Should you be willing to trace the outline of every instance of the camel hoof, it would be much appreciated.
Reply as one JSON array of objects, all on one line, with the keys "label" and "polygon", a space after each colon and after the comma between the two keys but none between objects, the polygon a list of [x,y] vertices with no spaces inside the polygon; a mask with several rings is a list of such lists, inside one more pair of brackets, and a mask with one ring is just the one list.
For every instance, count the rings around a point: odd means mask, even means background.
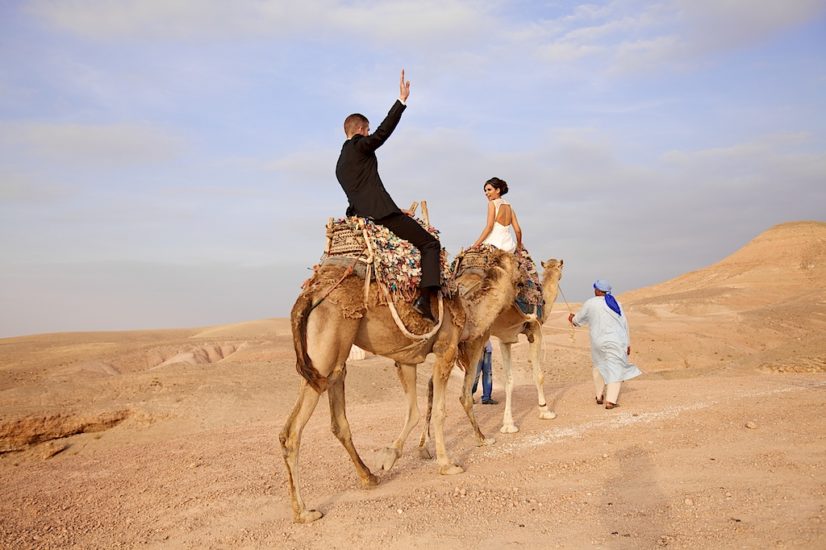
[{"label": "camel hoof", "polygon": [[460,474],[464,472],[464,468],[454,464],[447,465],[439,467],[439,473],[443,475],[453,475]]},{"label": "camel hoof", "polygon": [[362,479],[362,483],[363,487],[367,488],[377,486],[380,482],[379,478],[373,474],[371,472],[367,478]]},{"label": "camel hoof", "polygon": [[386,448],[379,451],[380,461],[380,469],[385,471],[389,471],[394,465],[398,457],[396,450],[392,448]]},{"label": "camel hoof", "polygon": [[518,427],[513,424],[507,424],[509,425],[504,425],[500,428],[500,432],[503,433],[516,433],[519,431]]},{"label": "camel hoof", "polygon": [[558,416],[552,411],[547,410],[543,411],[540,411],[539,416],[540,419],[544,419],[551,420],[549,419],[554,419]]},{"label": "camel hoof", "polygon": [[493,438],[486,437],[481,441],[479,446],[489,446],[494,445],[496,440]]},{"label": "camel hoof", "polygon": [[315,521],[323,517],[323,513],[316,510],[306,510],[300,513],[295,519],[294,517],[295,523],[310,523]]},{"label": "camel hoof", "polygon": [[419,447],[419,454],[420,458],[427,460],[432,459],[433,457],[427,447],[421,446],[423,447]]}]

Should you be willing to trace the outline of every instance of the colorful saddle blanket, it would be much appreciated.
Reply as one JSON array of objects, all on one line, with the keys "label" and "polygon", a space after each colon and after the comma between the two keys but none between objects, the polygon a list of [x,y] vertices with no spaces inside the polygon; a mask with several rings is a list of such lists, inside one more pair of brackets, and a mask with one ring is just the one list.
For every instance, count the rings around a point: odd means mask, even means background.
[{"label": "colorful saddle blanket", "polygon": [[519,289],[515,302],[522,312],[529,315],[534,313],[541,319],[544,306],[544,298],[542,292],[542,288],[537,271],[536,266],[526,249],[522,248],[514,252],[522,276],[519,285]]},{"label": "colorful saddle blanket", "polygon": [[[541,285],[535,264],[527,250],[523,248],[517,249],[514,253],[521,276],[515,303],[525,315],[535,314],[539,317],[543,315],[544,301]],[[450,272],[456,277],[463,269],[483,268],[490,264],[491,255],[499,250],[491,245],[483,244],[478,247],[466,250],[458,255],[451,264]]]},{"label": "colorful saddle blanket", "polygon": [[[322,262],[327,258],[342,257],[368,259],[372,251],[373,260],[372,265],[375,270],[375,279],[392,293],[400,296],[407,301],[412,301],[415,297],[421,277],[420,252],[407,241],[398,237],[387,228],[377,224],[367,218],[347,217],[348,218],[330,219],[327,225],[327,244]],[[448,279],[446,250],[441,248],[441,265],[442,283]],[[413,218],[432,235],[439,239],[438,229],[427,225],[421,219]]]}]

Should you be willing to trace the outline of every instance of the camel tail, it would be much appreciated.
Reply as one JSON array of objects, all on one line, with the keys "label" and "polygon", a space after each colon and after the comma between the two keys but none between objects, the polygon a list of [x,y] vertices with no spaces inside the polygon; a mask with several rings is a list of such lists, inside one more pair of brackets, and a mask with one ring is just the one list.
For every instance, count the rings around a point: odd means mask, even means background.
[{"label": "camel tail", "polygon": [[322,376],[314,366],[307,352],[307,325],[309,315],[313,308],[313,299],[311,293],[303,292],[294,305],[291,314],[291,323],[296,359],[296,370],[309,384],[316,392],[321,393],[326,390],[328,381],[326,377]]}]

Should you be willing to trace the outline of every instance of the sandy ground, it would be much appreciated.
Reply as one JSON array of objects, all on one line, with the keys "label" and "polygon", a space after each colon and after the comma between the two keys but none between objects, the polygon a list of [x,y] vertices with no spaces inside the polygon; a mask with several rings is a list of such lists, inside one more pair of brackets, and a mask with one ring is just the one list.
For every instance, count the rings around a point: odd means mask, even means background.
[{"label": "sandy ground", "polygon": [[[327,402],[323,399],[304,433],[300,462],[304,499],[326,517],[308,526],[292,523],[286,477],[277,436],[295,400],[298,384],[288,320],[276,319],[202,329],[42,335],[0,340],[0,548],[357,548],[500,548],[825,548],[826,538],[826,292],[826,224],[813,222],[776,226],[718,264],[652,287],[620,295],[632,327],[633,358],[646,374],[625,384],[618,408],[610,411],[594,405],[586,330],[567,327],[567,304],[558,302],[544,330],[543,366],[546,392],[559,418],[539,420],[524,340],[514,347],[516,378],[514,413],[520,432],[500,434],[502,405],[475,407],[482,428],[497,444],[479,448],[459,405],[459,373],[449,382],[447,448],[467,472],[454,476],[439,476],[434,461],[418,457],[418,428],[395,466],[373,489],[363,489],[344,450],[330,432]],[[348,414],[357,447],[370,467],[402,427],[402,393],[391,361],[371,356],[348,364]],[[503,398],[500,356],[494,351],[494,398]],[[423,408],[429,365],[419,368],[420,404]]]}]

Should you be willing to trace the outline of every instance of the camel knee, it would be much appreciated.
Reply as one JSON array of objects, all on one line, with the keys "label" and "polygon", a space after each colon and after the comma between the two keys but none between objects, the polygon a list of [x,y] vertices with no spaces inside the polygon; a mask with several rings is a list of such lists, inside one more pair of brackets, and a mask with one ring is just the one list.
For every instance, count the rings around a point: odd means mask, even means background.
[{"label": "camel knee", "polygon": [[331,430],[334,436],[341,441],[345,441],[351,439],[351,432],[348,426],[342,426],[336,422],[331,425]]}]

